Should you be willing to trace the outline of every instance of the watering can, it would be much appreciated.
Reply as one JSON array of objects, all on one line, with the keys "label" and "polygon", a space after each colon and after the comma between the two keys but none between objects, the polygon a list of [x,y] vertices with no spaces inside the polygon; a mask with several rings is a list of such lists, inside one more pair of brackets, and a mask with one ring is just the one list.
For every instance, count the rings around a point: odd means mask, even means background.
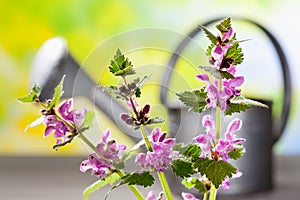
[{"label": "watering can", "polygon": [[[278,140],[284,129],[287,120],[290,107],[291,95],[291,87],[289,70],[286,58],[279,44],[272,34],[260,25],[250,20],[244,19],[240,19],[255,25],[263,31],[271,41],[275,48],[281,63],[285,92],[281,117],[276,124],[272,118],[272,111],[266,109],[252,108],[245,113],[232,116],[241,118],[244,122],[243,129],[250,136],[244,135],[247,140],[246,144],[247,152],[245,155],[236,165],[245,174],[242,178],[232,181],[232,189],[229,191],[233,194],[238,194],[251,193],[268,189],[272,187],[272,146]],[[33,62],[31,73],[31,84],[38,82],[43,89],[40,96],[41,101],[52,97],[54,88],[65,74],[63,98],[78,96],[85,96],[110,118],[123,132],[128,134],[135,143],[139,141],[140,137],[134,137],[134,135],[139,135],[138,131],[125,124],[119,117],[120,113],[126,113],[127,109],[110,96],[100,90],[97,85],[93,80],[80,66],[69,52],[66,42],[63,37],[55,37],[45,42],[37,53]],[[174,52],[169,61],[168,66],[165,70],[164,76],[161,83],[160,98],[162,103],[168,110],[170,118],[170,132],[171,136],[176,136],[177,141],[182,142],[191,142],[197,129],[193,129],[192,124],[199,124],[199,114],[186,111],[188,110],[180,106],[172,106],[168,104],[167,97],[167,85],[168,85],[177,61],[181,53],[187,45],[201,30],[197,28],[190,33],[179,45]],[[180,181],[174,181],[172,185],[172,190],[176,190],[177,187],[181,187]],[[220,19],[214,19],[202,25],[206,26],[213,23]],[[270,107],[272,103],[265,101]],[[146,132],[149,134],[150,130],[146,128]],[[182,122],[186,120],[191,123]]]},{"label": "watering can", "polygon": [[[234,20],[239,20],[248,23],[257,27],[266,35],[275,49],[280,62],[283,79],[284,96],[280,119],[272,119],[272,102],[261,99],[255,99],[269,106],[269,109],[258,108],[256,107],[251,108],[245,112],[234,114],[226,118],[229,122],[235,118],[240,118],[243,122],[242,129],[238,135],[246,139],[245,147],[247,151],[242,158],[232,163],[244,174],[239,178],[231,180],[231,189],[227,191],[221,191],[221,194],[227,195],[246,194],[253,193],[270,189],[273,185],[273,174],[272,147],[279,139],[283,132],[289,115],[291,98],[291,83],[289,69],[286,57],[280,45],[273,35],[265,28],[259,24],[249,19],[243,18],[234,18]],[[160,92],[160,98],[163,105],[168,108],[170,123],[170,133],[172,137],[176,137],[177,142],[183,142],[187,143],[191,142],[196,135],[202,133],[204,129],[201,124],[201,119],[207,113],[198,113],[188,112],[187,108],[179,104],[168,102],[167,96],[169,84],[177,62],[185,48],[202,30],[198,27],[190,32],[185,39],[181,41],[169,61],[168,66],[165,70],[162,82],[162,86]],[[225,18],[217,18],[202,24],[208,26]],[[183,189],[181,185],[181,180],[173,181],[179,191]]]}]

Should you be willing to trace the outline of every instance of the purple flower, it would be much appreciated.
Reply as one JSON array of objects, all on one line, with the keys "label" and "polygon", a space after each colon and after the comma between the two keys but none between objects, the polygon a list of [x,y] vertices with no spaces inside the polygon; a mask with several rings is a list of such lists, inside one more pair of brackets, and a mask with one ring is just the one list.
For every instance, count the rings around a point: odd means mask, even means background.
[{"label": "purple flower", "polygon": [[229,42],[230,38],[231,40],[234,35],[234,33],[233,28],[230,28],[227,32],[223,32],[222,35],[222,42],[226,42],[227,39]]},{"label": "purple flower", "polygon": [[160,172],[164,172],[166,168],[170,166],[170,163],[172,159],[178,156],[178,152],[172,151],[172,147],[174,146],[176,142],[174,138],[166,138],[166,133],[164,133],[158,128],[157,128],[153,130],[151,135],[152,137],[153,148],[153,152],[148,151],[147,154],[142,153],[138,154],[136,158],[136,162],[140,164],[142,169],[141,168],[141,173],[145,170],[149,170],[154,169]]},{"label": "purple flower", "polygon": [[62,102],[60,106],[58,107],[58,111],[62,118],[68,121],[73,122],[73,115],[71,111],[69,111],[73,104],[73,100],[72,99],[68,99],[68,100]]},{"label": "purple flower", "polygon": [[83,126],[85,115],[87,111],[86,107],[79,110],[73,109],[75,110],[70,110],[73,104],[73,100],[71,99],[69,99],[65,101],[58,107],[58,111],[62,118],[67,121],[74,125],[75,125],[76,128],[80,128]]},{"label": "purple flower", "polygon": [[64,122],[57,119],[56,116],[52,115],[45,116],[44,123],[46,127],[44,134],[44,136],[48,136],[49,135],[53,132],[55,133],[53,134],[56,139],[56,144],[60,144],[64,142],[68,139],[66,135],[66,132],[70,131],[66,124]]},{"label": "purple flower", "polygon": [[200,158],[211,157],[212,155],[211,150],[214,145],[216,141],[216,137],[215,122],[212,116],[210,115],[205,115],[202,119],[202,124],[206,129],[206,134],[201,134],[198,136],[194,138],[199,144],[200,147],[202,151],[201,150]]},{"label": "purple flower", "polygon": [[231,97],[231,93],[229,92],[231,88],[230,89],[226,88],[223,89],[219,91],[218,88],[218,82],[216,81],[213,82],[215,83],[211,83],[208,76],[205,74],[200,74],[196,76],[199,80],[206,82],[207,82],[207,86],[206,84],[205,89],[207,93],[207,98],[206,100],[208,109],[209,108],[215,108],[219,105],[222,111],[229,108],[228,103],[227,104],[229,98]]},{"label": "purple flower", "polygon": [[241,86],[244,82],[244,76],[236,76],[234,79],[224,80],[223,81],[224,90],[226,90],[226,92],[228,95],[229,96],[240,96],[241,91],[242,90],[238,89],[235,88]]},{"label": "purple flower", "polygon": [[236,135],[232,133],[239,131],[242,125],[242,121],[239,119],[235,119],[228,125],[227,130],[225,134],[225,139],[220,139],[216,142],[216,137],[215,122],[212,116],[210,115],[205,115],[202,120],[202,125],[206,128],[205,132],[207,132],[205,134],[201,134],[194,138],[198,143],[201,149],[200,159],[201,158],[207,158],[205,157],[216,159],[221,159],[226,162],[230,158],[229,153],[237,147],[240,143],[245,142],[245,138],[236,138]]},{"label": "purple flower", "polygon": [[[155,193],[152,191],[150,191],[147,196],[145,200],[155,200]],[[161,192],[158,197],[157,200],[162,200],[163,193]]]},{"label": "purple flower", "polygon": [[200,200],[193,195],[193,194],[182,192],[181,194],[183,198],[183,200]]},{"label": "purple flower", "polygon": [[219,140],[217,145],[216,146],[216,152],[222,159],[222,160],[226,162],[230,157],[228,154],[233,150],[235,149],[237,145],[241,143],[247,141],[243,138],[236,138],[236,135],[232,133],[239,131],[242,125],[242,121],[239,119],[234,119],[228,126],[225,135],[225,139],[223,140],[221,139]]},{"label": "purple flower", "polygon": [[123,151],[126,149],[126,146],[122,144],[116,144],[118,143],[114,140],[110,140],[110,130],[108,129],[103,135],[101,140],[99,144],[98,144],[96,148],[98,152],[97,153],[93,153],[89,155],[87,160],[83,161],[80,166],[80,171],[85,172],[89,169],[91,169],[92,174],[97,176],[101,179],[105,177],[110,171],[114,164],[116,164],[121,161]]}]

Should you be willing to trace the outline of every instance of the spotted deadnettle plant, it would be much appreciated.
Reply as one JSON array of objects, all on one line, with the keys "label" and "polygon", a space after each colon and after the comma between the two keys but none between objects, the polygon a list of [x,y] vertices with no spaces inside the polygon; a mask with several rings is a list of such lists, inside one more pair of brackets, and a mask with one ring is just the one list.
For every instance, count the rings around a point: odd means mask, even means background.
[{"label": "spotted deadnettle plant", "polygon": [[[244,111],[252,106],[266,107],[266,106],[242,96],[241,87],[244,82],[244,77],[237,74],[237,66],[243,62],[243,53],[231,24],[232,19],[228,18],[215,25],[220,33],[216,36],[204,27],[200,26],[211,42],[207,50],[208,60],[211,66],[199,66],[200,71],[196,78],[205,83],[205,86],[197,90],[180,92],[176,93],[179,99],[192,111],[199,113],[210,109],[216,115],[206,115],[202,117],[203,132],[195,137],[191,144],[176,143],[176,139],[168,137],[167,133],[158,127],[154,127],[149,137],[145,126],[154,125],[164,121],[158,117],[151,117],[150,104],[139,107],[138,100],[141,96],[142,87],[149,77],[129,79],[135,72],[133,65],[122,53],[118,48],[109,66],[109,71],[115,76],[121,79],[121,85],[115,86],[98,86],[101,90],[115,97],[124,101],[128,108],[128,112],[120,115],[121,120],[133,129],[140,130],[142,141],[135,145],[130,149],[110,138],[111,134],[110,130],[105,131],[99,143],[95,146],[83,133],[92,126],[94,114],[85,108],[73,109],[73,99],[64,100],[59,106],[59,101],[63,93],[62,88],[64,77],[54,91],[53,98],[44,102],[40,101],[39,96],[42,90],[38,84],[34,85],[29,95],[18,100],[23,103],[38,103],[42,108],[41,112],[42,117],[30,124],[27,129],[42,123],[46,126],[44,135],[48,136],[53,133],[56,140],[55,150],[70,143],[76,138],[80,138],[93,152],[80,164],[80,171],[85,172],[90,169],[92,175],[98,176],[98,180],[84,191],[84,196],[86,200],[89,194],[108,184],[114,184],[111,190],[125,184],[129,187],[138,200],[161,200],[165,199],[172,200],[173,196],[164,173],[167,170],[172,171],[174,175],[183,179],[182,183],[188,189],[195,188],[199,193],[203,193],[203,200],[207,200],[209,195],[210,200],[215,200],[217,192],[221,185],[224,189],[230,189],[230,179],[240,177],[243,173],[230,163],[232,159],[236,160],[242,157],[245,151],[243,145],[245,138],[240,138],[235,134],[242,128],[242,120],[235,118],[229,124],[225,132],[221,134],[221,114],[230,115],[234,113]],[[155,180],[154,172],[158,177],[163,190],[156,199],[154,192],[150,191],[146,198],[137,190],[136,185],[146,187],[153,185]],[[125,167],[128,158],[135,156],[135,165],[141,168],[129,173]],[[198,200],[197,194],[182,192],[181,197],[185,200]]]},{"label": "spotted deadnettle plant", "polygon": [[110,136],[111,134],[109,128],[103,135],[103,136],[100,142],[96,147],[97,152],[93,153],[88,156],[88,160],[83,161],[80,166],[80,171],[85,172],[89,169],[91,169],[92,174],[97,176],[101,179],[105,178],[106,175],[110,173],[113,168],[114,170],[114,165],[115,165],[122,161],[122,157],[126,148],[126,145],[122,144],[118,144],[115,140],[110,140]]}]

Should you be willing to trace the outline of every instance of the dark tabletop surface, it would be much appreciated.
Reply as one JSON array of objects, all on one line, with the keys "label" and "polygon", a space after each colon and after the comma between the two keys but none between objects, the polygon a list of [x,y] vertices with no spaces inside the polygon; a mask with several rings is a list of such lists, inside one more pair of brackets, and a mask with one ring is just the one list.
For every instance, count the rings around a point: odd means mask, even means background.
[{"label": "dark tabletop surface", "polygon": [[[96,177],[90,176],[89,172],[84,174],[79,171],[78,166],[84,158],[76,157],[52,157],[48,158],[40,157],[0,157],[0,199],[9,200],[66,200],[71,199],[73,200],[82,199],[82,192],[84,188],[95,181]],[[257,193],[240,196],[223,197],[219,199],[230,200],[228,199],[238,200],[300,200],[300,156],[275,156],[274,161],[274,189]],[[126,200],[134,200],[134,197],[125,185],[113,191],[108,199],[115,200],[119,199]],[[108,188],[104,188],[92,194],[89,199],[94,200],[103,200]],[[161,189],[155,185],[152,189],[157,192]],[[179,196],[174,199],[181,199]],[[144,194],[148,193],[145,190]]]}]

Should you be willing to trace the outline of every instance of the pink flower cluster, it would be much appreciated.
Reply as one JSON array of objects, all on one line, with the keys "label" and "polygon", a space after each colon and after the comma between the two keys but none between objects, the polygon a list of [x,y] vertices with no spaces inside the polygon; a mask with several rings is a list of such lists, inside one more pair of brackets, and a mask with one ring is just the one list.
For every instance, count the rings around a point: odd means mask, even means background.
[{"label": "pink flower cluster", "polygon": [[149,151],[145,154],[146,153],[141,153],[137,155],[136,160],[136,162],[140,164],[141,168],[141,173],[145,170],[150,170],[154,168],[155,169],[159,172],[164,172],[165,168],[169,167],[171,162],[172,158],[176,158],[178,156],[178,152],[177,151],[173,151],[172,148],[175,144],[176,142],[174,138],[166,138],[166,133],[163,133],[158,127],[151,132],[153,147],[153,152]]},{"label": "pink flower cluster", "polygon": [[56,139],[56,144],[60,144],[66,141],[67,141],[68,138],[66,133],[72,131],[77,131],[83,126],[85,115],[87,111],[85,108],[84,108],[80,110],[73,109],[75,110],[70,110],[73,104],[73,100],[69,98],[69,100],[63,102],[58,108],[58,112],[60,116],[60,118],[54,114],[46,115],[44,119],[44,124],[46,127],[44,134],[44,136],[48,136],[49,135],[53,132],[55,134],[53,134]]},{"label": "pink flower cluster", "polygon": [[89,155],[87,160],[83,161],[80,166],[80,171],[85,172],[90,169],[93,175],[99,176],[100,179],[104,178],[110,171],[114,164],[118,163],[121,159],[122,158],[122,154],[126,148],[126,145],[120,144],[116,144],[118,143],[114,140],[110,140],[110,130],[108,129],[103,135],[103,136],[100,142],[96,147],[97,150],[97,154],[96,152]]}]

